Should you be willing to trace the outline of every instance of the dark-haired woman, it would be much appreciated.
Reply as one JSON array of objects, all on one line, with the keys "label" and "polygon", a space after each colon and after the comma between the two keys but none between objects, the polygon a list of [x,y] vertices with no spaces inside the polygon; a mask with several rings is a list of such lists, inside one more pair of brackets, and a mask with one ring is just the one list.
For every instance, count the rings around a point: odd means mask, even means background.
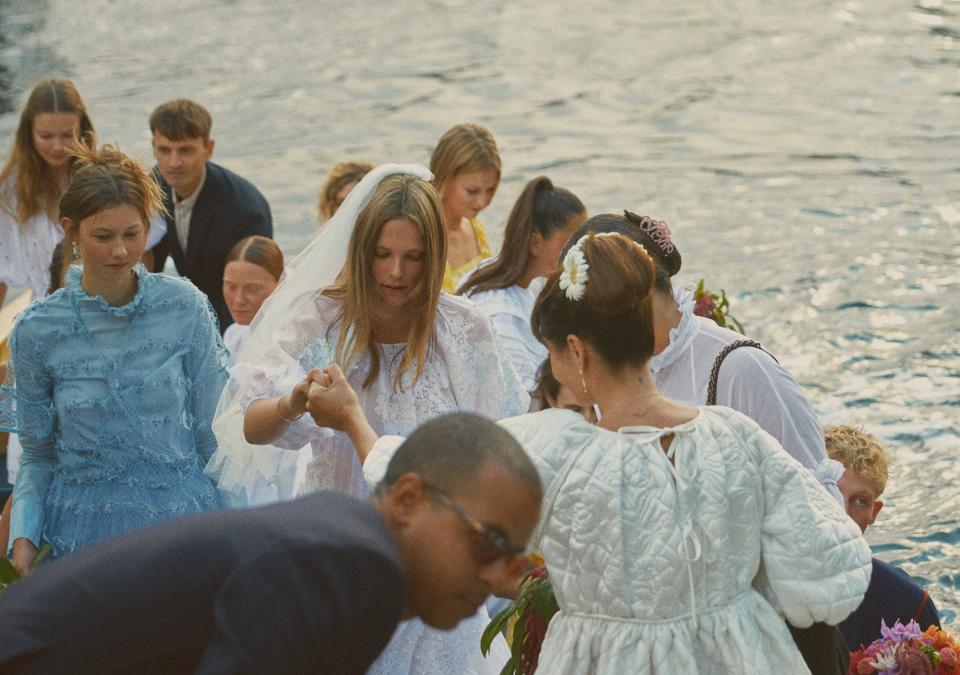
[{"label": "dark-haired woman", "polygon": [[24,450],[15,486],[10,535],[14,566],[26,574],[42,540],[51,543],[54,557],[64,555],[100,540],[173,517],[220,508],[216,487],[202,471],[216,444],[210,423],[226,377],[225,354],[208,300],[186,280],[148,273],[139,262],[147,239],[150,217],[161,207],[158,185],[132,159],[107,145],[100,150],[79,147],[77,165],[59,203],[60,220],[72,251],[84,266],[69,269],[65,287],[23,311],[10,337],[16,383],[17,427]]},{"label": "dark-haired woman", "polygon": [[[547,410],[500,422],[522,443],[537,466],[546,492],[540,522],[530,544],[543,552],[559,605],[543,644],[537,672],[619,674],[809,672],[781,616],[803,626],[815,621],[839,622],[861,602],[870,574],[870,551],[855,523],[770,436],[744,415],[723,406],[690,407],[666,398],[655,387],[647,365],[654,349],[652,293],[655,271],[649,256],[635,243],[620,235],[589,235],[577,241],[539,295],[532,319],[535,332],[548,348],[554,377],[584,400],[598,403],[602,417],[596,426],[569,410]],[[338,369],[329,367],[312,400],[312,414],[327,423],[349,428],[371,484],[380,478],[400,438],[380,439],[364,424],[360,408]]]},{"label": "dark-haired woman", "polygon": [[[664,395],[690,405],[701,405],[707,402],[709,379],[715,360],[725,348],[744,337],[705,318],[694,315],[692,293],[688,290],[674,290],[670,279],[680,271],[682,259],[666,223],[625,211],[623,215],[605,214],[597,216],[584,223],[571,238],[571,242],[589,232],[623,234],[645,248],[654,263],[656,273],[653,295],[655,346],[649,365],[655,384]],[[842,505],[843,500],[836,485],[844,467],[827,457],[822,430],[816,415],[793,376],[765,351],[748,347],[733,350],[723,359],[716,390],[716,404],[730,407],[748,416],[774,437],[784,449],[808,469]]]},{"label": "dark-haired woman", "polygon": [[560,251],[569,237],[586,219],[586,210],[578,197],[568,190],[554,186],[547,176],[540,176],[527,183],[513,207],[506,225],[503,245],[497,257],[476,271],[463,283],[458,292],[469,297],[488,315],[521,382],[528,391],[533,391],[537,384],[537,369],[547,356],[546,350],[534,337],[530,327],[530,317],[536,296],[542,286],[542,278],[556,267]]}]

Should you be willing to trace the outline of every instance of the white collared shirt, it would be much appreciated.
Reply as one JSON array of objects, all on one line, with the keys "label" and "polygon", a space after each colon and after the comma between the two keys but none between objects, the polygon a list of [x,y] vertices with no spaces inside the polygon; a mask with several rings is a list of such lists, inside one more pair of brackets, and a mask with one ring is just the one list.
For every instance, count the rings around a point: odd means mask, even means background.
[{"label": "white collared shirt", "polygon": [[177,237],[182,251],[186,254],[189,237],[189,233],[192,211],[199,195],[204,185],[206,177],[206,171],[204,166],[204,172],[200,182],[194,192],[189,196],[183,199],[178,199],[175,189],[172,193],[174,205],[174,219]]}]

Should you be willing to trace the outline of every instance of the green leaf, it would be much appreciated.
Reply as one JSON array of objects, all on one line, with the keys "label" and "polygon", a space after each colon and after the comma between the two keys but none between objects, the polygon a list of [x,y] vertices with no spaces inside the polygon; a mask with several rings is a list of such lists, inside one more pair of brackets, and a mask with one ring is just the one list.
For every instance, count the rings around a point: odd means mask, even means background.
[{"label": "green leaf", "polygon": [[483,632],[481,640],[481,650],[484,656],[487,655],[493,642],[496,638],[506,627],[510,618],[516,612],[516,601],[511,603],[497,614],[490,622]]},{"label": "green leaf", "polygon": [[52,549],[51,544],[44,544],[39,550],[32,563],[31,564],[31,569],[35,569],[41,564],[42,564],[49,555]]},{"label": "green leaf", "polygon": [[0,556],[0,583],[7,585],[20,579],[20,574],[8,559],[4,556]]}]

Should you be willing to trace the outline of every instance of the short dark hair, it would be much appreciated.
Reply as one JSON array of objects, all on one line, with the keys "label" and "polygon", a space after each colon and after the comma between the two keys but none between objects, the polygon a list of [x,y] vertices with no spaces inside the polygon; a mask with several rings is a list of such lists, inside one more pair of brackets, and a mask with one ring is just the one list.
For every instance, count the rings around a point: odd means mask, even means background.
[{"label": "short dark hair", "polygon": [[160,105],[152,113],[149,119],[151,134],[158,132],[168,139],[175,141],[182,141],[200,137],[206,144],[209,140],[212,127],[212,119],[208,111],[202,106],[188,99],[177,99]]},{"label": "short dark hair", "polygon": [[380,487],[389,489],[402,475],[415,472],[426,482],[446,493],[455,494],[462,485],[474,483],[481,468],[492,462],[503,466],[516,476],[537,500],[542,499],[542,487],[536,469],[518,442],[504,429],[492,421],[472,413],[452,413],[435,418],[419,426],[396,451],[389,464]]}]

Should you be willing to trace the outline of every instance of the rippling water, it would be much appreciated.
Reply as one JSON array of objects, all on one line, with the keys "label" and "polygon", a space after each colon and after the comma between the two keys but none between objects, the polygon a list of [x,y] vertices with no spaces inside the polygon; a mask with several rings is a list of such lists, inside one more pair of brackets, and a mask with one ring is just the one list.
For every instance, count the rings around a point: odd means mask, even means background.
[{"label": "rippling water", "polygon": [[960,0],[820,0],[778,4],[753,0],[598,3],[532,0],[332,3],[189,0],[145,2],[0,0],[0,143],[11,137],[22,98],[35,80],[56,72],[76,80],[102,138],[149,160],[148,114],[156,104],[178,95],[197,99],[213,112],[218,160],[258,183],[272,204],[279,242],[291,253],[306,244],[313,230],[316,193],[329,166],[342,159],[425,161],[443,130],[460,121],[479,121],[494,130],[504,159],[504,179],[497,197],[483,217],[495,234],[525,180],[543,172],[580,195],[592,213],[627,207],[668,220],[685,257],[684,282],[705,276],[712,287],[732,290],[735,314],[800,378],[825,423],[863,423],[887,442],[896,460],[879,523],[867,533],[879,556],[901,565],[929,589],[949,624],[960,627],[960,127]]}]

